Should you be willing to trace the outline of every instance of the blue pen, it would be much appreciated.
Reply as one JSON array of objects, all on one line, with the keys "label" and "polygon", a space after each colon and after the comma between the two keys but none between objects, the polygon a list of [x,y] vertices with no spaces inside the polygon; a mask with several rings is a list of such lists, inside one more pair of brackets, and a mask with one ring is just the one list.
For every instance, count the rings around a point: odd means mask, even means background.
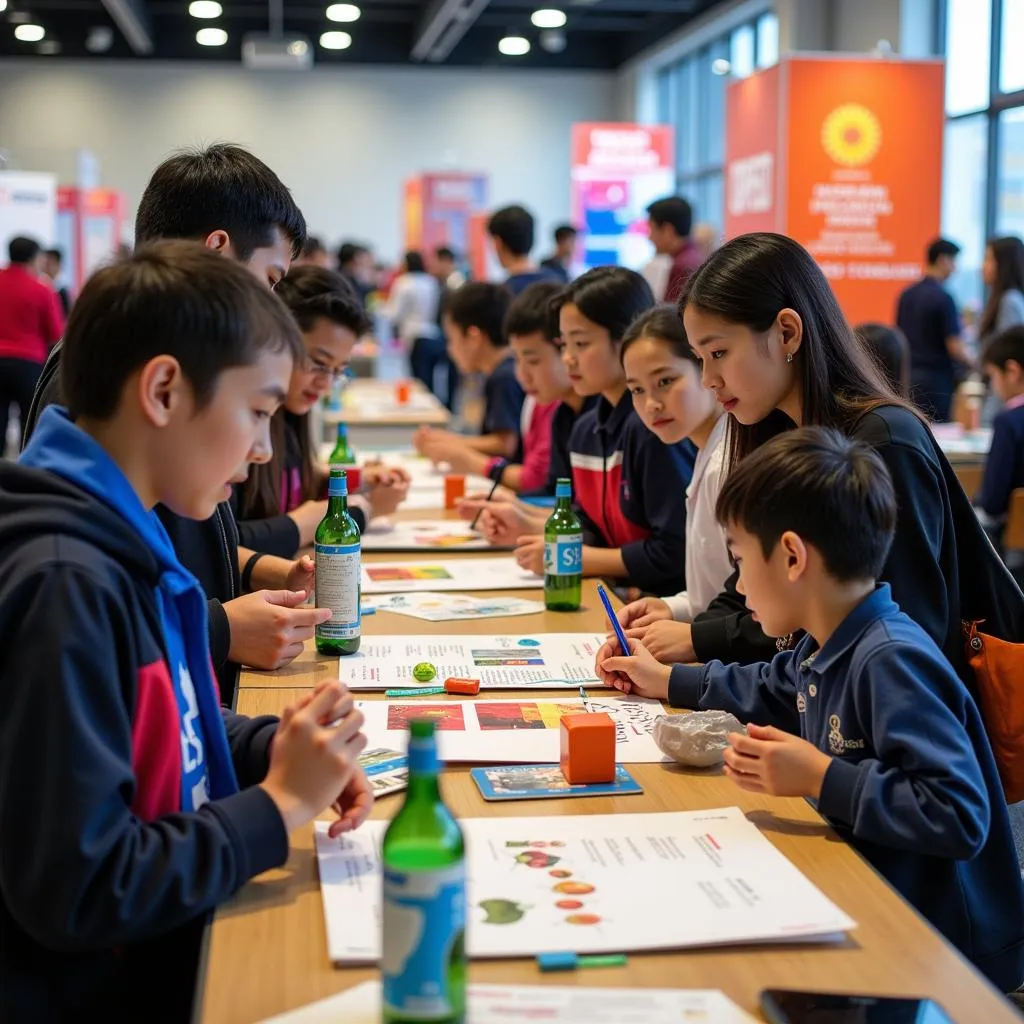
[{"label": "blue pen", "polygon": [[597,589],[598,594],[603,604],[621,648],[623,655],[628,656],[631,654],[631,648],[613,609],[606,591],[603,585],[598,584]]}]

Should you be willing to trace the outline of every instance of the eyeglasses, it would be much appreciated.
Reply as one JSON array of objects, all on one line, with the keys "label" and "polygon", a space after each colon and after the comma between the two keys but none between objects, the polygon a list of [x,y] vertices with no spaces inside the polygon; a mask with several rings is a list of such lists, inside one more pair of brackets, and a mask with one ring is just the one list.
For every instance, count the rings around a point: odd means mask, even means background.
[{"label": "eyeglasses", "polygon": [[339,384],[343,387],[347,385],[353,376],[349,367],[333,368],[307,356],[304,365],[306,371],[316,377],[327,378],[334,384]]}]

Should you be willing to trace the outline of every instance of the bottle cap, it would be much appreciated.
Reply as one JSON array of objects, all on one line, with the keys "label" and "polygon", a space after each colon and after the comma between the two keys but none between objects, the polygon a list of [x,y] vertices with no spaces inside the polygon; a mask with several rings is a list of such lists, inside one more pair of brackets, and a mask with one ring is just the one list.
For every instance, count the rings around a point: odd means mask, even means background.
[{"label": "bottle cap", "polygon": [[409,724],[411,739],[432,739],[435,734],[436,723],[433,719],[425,718],[413,718]]},{"label": "bottle cap", "polygon": [[328,497],[348,497],[347,475],[344,471],[331,470],[328,486]]},{"label": "bottle cap", "polygon": [[556,498],[572,498],[571,480],[567,478],[559,478],[556,483],[556,490],[555,494]]},{"label": "bottle cap", "polygon": [[547,971],[574,970],[578,964],[578,955],[573,952],[545,952],[537,955],[537,960],[540,971]]}]

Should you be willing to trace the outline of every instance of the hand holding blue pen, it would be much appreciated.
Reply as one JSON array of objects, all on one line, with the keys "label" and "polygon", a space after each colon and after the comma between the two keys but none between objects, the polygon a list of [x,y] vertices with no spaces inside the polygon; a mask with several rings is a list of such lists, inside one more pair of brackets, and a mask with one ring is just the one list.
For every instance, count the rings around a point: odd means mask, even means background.
[{"label": "hand holding blue pen", "polygon": [[623,655],[628,657],[631,653],[631,648],[623,630],[612,607],[609,597],[603,585],[598,584],[597,589],[598,594],[603,604],[614,631]]}]

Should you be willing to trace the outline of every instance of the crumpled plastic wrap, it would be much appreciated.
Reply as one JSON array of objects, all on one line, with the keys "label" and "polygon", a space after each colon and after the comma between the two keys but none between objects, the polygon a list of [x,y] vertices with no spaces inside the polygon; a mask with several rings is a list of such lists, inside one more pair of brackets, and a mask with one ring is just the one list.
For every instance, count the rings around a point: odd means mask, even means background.
[{"label": "crumpled plastic wrap", "polygon": [[692,767],[711,767],[722,762],[728,734],[732,732],[745,732],[745,728],[733,714],[724,711],[710,710],[684,714],[668,715],[658,718],[653,728],[653,737],[660,750],[680,764]]}]

